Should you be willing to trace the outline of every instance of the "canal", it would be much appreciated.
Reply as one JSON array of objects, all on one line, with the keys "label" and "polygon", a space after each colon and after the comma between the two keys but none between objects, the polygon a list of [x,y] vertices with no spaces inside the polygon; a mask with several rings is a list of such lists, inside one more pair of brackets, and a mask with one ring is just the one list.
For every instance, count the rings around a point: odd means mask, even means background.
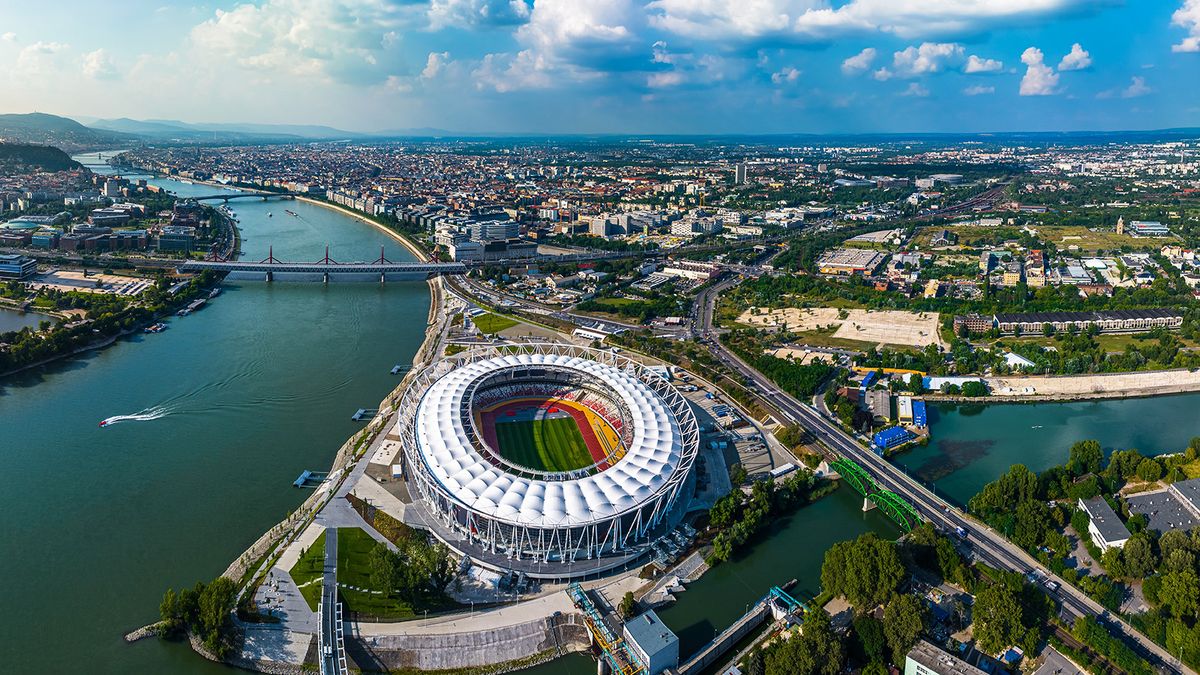
[{"label": "canal", "polygon": [[1012,464],[1023,464],[1035,472],[1066,462],[1071,444],[1081,440],[1096,439],[1109,454],[1114,450],[1136,448],[1148,456],[1185,450],[1192,437],[1200,435],[1200,418],[1194,413],[1200,405],[1200,393],[1174,396],[1064,403],[1026,404],[997,404],[985,406],[930,405],[930,427],[932,440],[928,446],[903,453],[893,460],[922,481],[935,485],[940,494],[963,505],[986,484],[1006,472]]},{"label": "canal", "polygon": [[[120,638],[125,632],[155,619],[163,590],[214,578],[258,536],[297,506],[307,494],[290,485],[302,469],[327,469],[335,451],[359,426],[348,419],[356,408],[374,406],[399,381],[388,372],[394,364],[409,362],[423,338],[430,298],[425,283],[363,284],[245,284],[227,286],[217,299],[192,316],[172,319],[162,334],[134,336],[104,350],[0,381],[0,458],[6,470],[5,488],[0,490],[1,576],[4,584],[0,636],[5,672],[202,673],[230,672],[196,656],[186,646],[147,640],[128,647]],[[371,226],[331,210],[299,202],[240,200],[231,203],[241,222],[246,259],[262,259],[273,244],[276,256],[297,260],[321,258],[327,243],[335,259],[374,259],[383,245],[391,260],[411,260],[402,247]],[[182,194],[213,193],[214,188],[155,179],[151,181]],[[101,430],[98,421],[116,414],[135,417]]]}]

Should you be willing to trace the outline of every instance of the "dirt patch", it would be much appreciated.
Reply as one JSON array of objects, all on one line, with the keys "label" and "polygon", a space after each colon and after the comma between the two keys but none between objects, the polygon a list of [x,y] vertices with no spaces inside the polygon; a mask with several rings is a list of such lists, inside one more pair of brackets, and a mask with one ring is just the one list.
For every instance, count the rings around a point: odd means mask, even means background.
[{"label": "dirt patch", "polygon": [[922,347],[932,344],[942,345],[938,329],[938,314],[901,311],[876,311],[859,309],[809,308],[762,309],[752,307],[737,318],[740,323],[763,327],[786,327],[788,331],[803,332],[836,326],[831,337],[870,343]]}]

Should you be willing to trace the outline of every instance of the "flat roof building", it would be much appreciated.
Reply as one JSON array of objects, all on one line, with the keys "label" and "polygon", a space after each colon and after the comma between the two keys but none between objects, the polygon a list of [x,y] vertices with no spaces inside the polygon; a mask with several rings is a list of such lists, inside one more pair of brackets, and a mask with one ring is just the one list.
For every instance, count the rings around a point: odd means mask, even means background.
[{"label": "flat roof building", "polygon": [[661,620],[653,610],[648,611],[626,622],[623,631],[625,639],[645,665],[647,675],[657,675],[667,669],[677,668],[679,664],[679,639]]},{"label": "flat roof building", "polygon": [[1089,519],[1089,533],[1094,543],[1103,551],[1115,547],[1120,548],[1127,542],[1131,535],[1112,508],[1103,498],[1098,496],[1088,499],[1080,499],[1078,505],[1087,515]]},{"label": "flat roof building", "polygon": [[0,255],[0,279],[19,280],[31,276],[37,272],[37,262],[35,259],[15,254]]},{"label": "flat roof building", "polygon": [[1171,530],[1187,531],[1200,525],[1200,478],[1175,482],[1166,489],[1130,495],[1126,500],[1131,512],[1145,515],[1148,519],[1148,527],[1161,533]]},{"label": "flat roof building", "polygon": [[986,675],[985,671],[957,657],[942,650],[925,640],[919,640],[907,655],[905,661],[904,675]]},{"label": "flat roof building", "polygon": [[865,249],[832,249],[822,254],[817,263],[819,270],[822,274],[849,276],[856,274],[867,276],[874,275],[887,256],[882,252]]}]

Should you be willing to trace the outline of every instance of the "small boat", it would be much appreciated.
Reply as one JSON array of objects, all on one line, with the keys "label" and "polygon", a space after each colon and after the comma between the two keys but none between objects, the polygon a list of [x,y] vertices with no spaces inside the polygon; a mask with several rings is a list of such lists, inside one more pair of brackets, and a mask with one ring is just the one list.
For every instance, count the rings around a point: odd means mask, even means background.
[{"label": "small boat", "polygon": [[268,211],[267,216],[269,218],[273,217],[273,213]]},{"label": "small boat", "polygon": [[293,216],[294,217],[298,217],[298,215],[296,212],[286,209],[285,208],[285,212],[289,215]]},{"label": "small boat", "polygon": [[106,419],[101,421],[100,421],[98,426],[101,428],[108,426],[110,423],[110,421]]},{"label": "small boat", "polygon": [[160,322],[144,328],[144,333],[159,333],[166,329],[167,325]]}]

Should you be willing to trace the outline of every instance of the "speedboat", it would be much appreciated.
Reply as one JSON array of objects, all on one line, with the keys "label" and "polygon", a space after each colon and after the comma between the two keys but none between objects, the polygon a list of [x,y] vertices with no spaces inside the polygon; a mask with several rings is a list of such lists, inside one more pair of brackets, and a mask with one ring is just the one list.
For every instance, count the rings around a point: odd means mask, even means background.
[{"label": "speedboat", "polygon": [[106,419],[101,421],[100,421],[98,426],[102,428],[108,426],[110,423],[110,421]]}]

